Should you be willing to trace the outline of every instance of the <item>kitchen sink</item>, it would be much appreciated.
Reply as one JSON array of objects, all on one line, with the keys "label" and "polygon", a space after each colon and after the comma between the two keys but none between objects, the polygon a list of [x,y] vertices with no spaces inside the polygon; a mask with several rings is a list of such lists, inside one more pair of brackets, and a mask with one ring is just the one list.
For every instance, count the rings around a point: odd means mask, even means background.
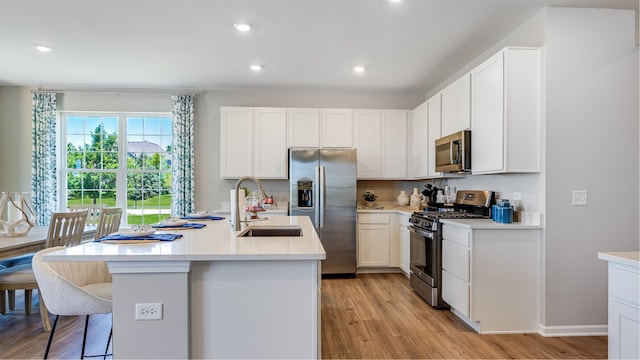
[{"label": "kitchen sink", "polygon": [[284,227],[276,226],[271,227],[269,226],[258,226],[254,227],[250,227],[241,232],[237,237],[302,237],[302,231],[301,227],[295,226]]}]

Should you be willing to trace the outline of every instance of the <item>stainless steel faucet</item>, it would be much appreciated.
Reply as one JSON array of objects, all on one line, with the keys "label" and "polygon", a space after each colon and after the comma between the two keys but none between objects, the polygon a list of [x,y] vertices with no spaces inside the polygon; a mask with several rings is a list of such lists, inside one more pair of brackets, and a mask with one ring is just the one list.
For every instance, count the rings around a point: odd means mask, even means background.
[{"label": "stainless steel faucet", "polygon": [[[259,188],[261,193],[262,199],[266,199],[266,194],[260,180],[252,176],[246,176],[239,179],[238,180],[235,185],[235,196],[237,196],[241,184],[246,180],[251,180],[255,182]],[[235,216],[234,230],[237,231],[241,230],[240,208],[241,204],[240,203],[240,199],[237,199],[236,203]]]}]

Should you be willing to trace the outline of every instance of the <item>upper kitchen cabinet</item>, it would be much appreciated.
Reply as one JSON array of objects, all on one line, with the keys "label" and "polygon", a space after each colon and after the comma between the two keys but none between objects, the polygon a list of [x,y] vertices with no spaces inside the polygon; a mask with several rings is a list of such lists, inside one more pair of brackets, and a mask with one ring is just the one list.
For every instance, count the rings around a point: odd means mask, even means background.
[{"label": "upper kitchen cabinet", "polygon": [[353,129],[352,110],[348,109],[314,109],[292,108],[287,110],[287,121],[288,147],[336,148],[349,148],[353,147]]},{"label": "upper kitchen cabinet", "polygon": [[349,109],[321,109],[321,147],[328,148],[353,148],[353,111]]},{"label": "upper kitchen cabinet", "polygon": [[354,144],[358,151],[357,172],[358,179],[407,179],[407,145],[407,111],[403,110],[355,110],[354,115],[355,127]]},{"label": "upper kitchen cabinet", "polygon": [[427,103],[426,101],[413,110],[412,116],[409,122],[411,123],[409,136],[410,143],[408,147],[408,177],[415,179],[423,179],[428,177],[428,169],[429,145],[427,140],[428,128],[428,118]]},{"label": "upper kitchen cabinet", "polygon": [[290,109],[287,109],[287,125],[288,143],[289,147],[311,147],[316,148],[320,147],[320,109],[315,109],[294,108]]},{"label": "upper kitchen cabinet", "polygon": [[442,100],[442,120],[441,136],[445,136],[471,127],[471,79],[470,74],[466,74],[448,86],[441,92]]},{"label": "upper kitchen cabinet", "polygon": [[285,109],[273,108],[226,107],[221,107],[221,131],[220,172],[222,178],[236,179],[245,176],[253,176],[263,179],[287,179],[287,147],[286,136],[287,132],[286,113]]},{"label": "upper kitchen cabinet", "polygon": [[441,102],[442,97],[441,93],[439,93],[427,100],[427,117],[428,121],[427,138],[427,155],[428,163],[427,167],[428,171],[428,177],[432,178],[440,177],[444,174],[435,171],[436,162],[435,161],[435,140],[441,137],[441,117],[442,113]]},{"label": "upper kitchen cabinet", "polygon": [[519,173],[538,172],[540,153],[540,52],[540,48],[505,48],[471,71],[472,97],[472,174]]}]

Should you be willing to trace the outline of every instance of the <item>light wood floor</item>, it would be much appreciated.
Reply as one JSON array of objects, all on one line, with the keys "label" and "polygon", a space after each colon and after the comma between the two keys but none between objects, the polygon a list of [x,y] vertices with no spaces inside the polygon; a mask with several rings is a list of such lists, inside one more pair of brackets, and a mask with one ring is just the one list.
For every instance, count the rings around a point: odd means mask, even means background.
[{"label": "light wood floor", "polygon": [[[595,359],[607,357],[607,337],[564,337],[546,338],[535,334],[521,335],[479,335],[469,328],[450,312],[433,309],[410,289],[407,278],[399,274],[363,274],[354,279],[322,279],[322,354],[324,358],[381,359],[448,359],[452,358],[497,359],[571,359],[582,358]],[[16,309],[0,316],[0,359],[42,359],[49,333],[43,332],[39,312],[37,295],[34,295],[33,313],[25,317],[22,293],[18,291]],[[61,317],[49,358],[79,358],[85,317]],[[87,343],[87,354],[99,354],[103,352],[111,324],[110,315],[98,315],[91,318]]]}]

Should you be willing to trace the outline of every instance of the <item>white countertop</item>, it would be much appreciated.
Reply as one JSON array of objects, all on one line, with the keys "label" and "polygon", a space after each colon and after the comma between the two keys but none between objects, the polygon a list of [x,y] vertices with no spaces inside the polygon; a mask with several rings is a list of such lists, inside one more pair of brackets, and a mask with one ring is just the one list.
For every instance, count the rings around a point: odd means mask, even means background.
[{"label": "white countertop", "polygon": [[510,229],[519,230],[536,230],[543,229],[543,225],[517,222],[509,223],[499,223],[495,222],[490,219],[440,219],[441,223],[448,224],[472,229],[495,230],[506,230]]},{"label": "white countertop", "polygon": [[207,226],[201,229],[159,231],[159,233],[180,233],[184,237],[171,241],[164,241],[151,243],[131,244],[104,244],[96,242],[86,243],[81,245],[45,255],[44,260],[49,261],[200,261],[225,260],[320,260],[326,258],[326,254],[318,236],[311,222],[308,217],[270,216],[268,220],[259,221],[250,223],[250,227],[297,225],[302,228],[302,237],[236,237],[236,233],[227,220],[213,221],[203,221]]},{"label": "white countertop", "polygon": [[367,207],[359,201],[357,207],[357,212],[361,213],[374,212],[387,212],[405,214],[413,214],[413,212],[422,210],[425,207],[419,207],[401,206],[394,202],[377,202],[377,207]]},{"label": "white countertop", "polygon": [[631,251],[627,252],[598,252],[598,258],[604,260],[611,262],[619,263],[625,265],[638,268],[640,265],[640,251]]}]

